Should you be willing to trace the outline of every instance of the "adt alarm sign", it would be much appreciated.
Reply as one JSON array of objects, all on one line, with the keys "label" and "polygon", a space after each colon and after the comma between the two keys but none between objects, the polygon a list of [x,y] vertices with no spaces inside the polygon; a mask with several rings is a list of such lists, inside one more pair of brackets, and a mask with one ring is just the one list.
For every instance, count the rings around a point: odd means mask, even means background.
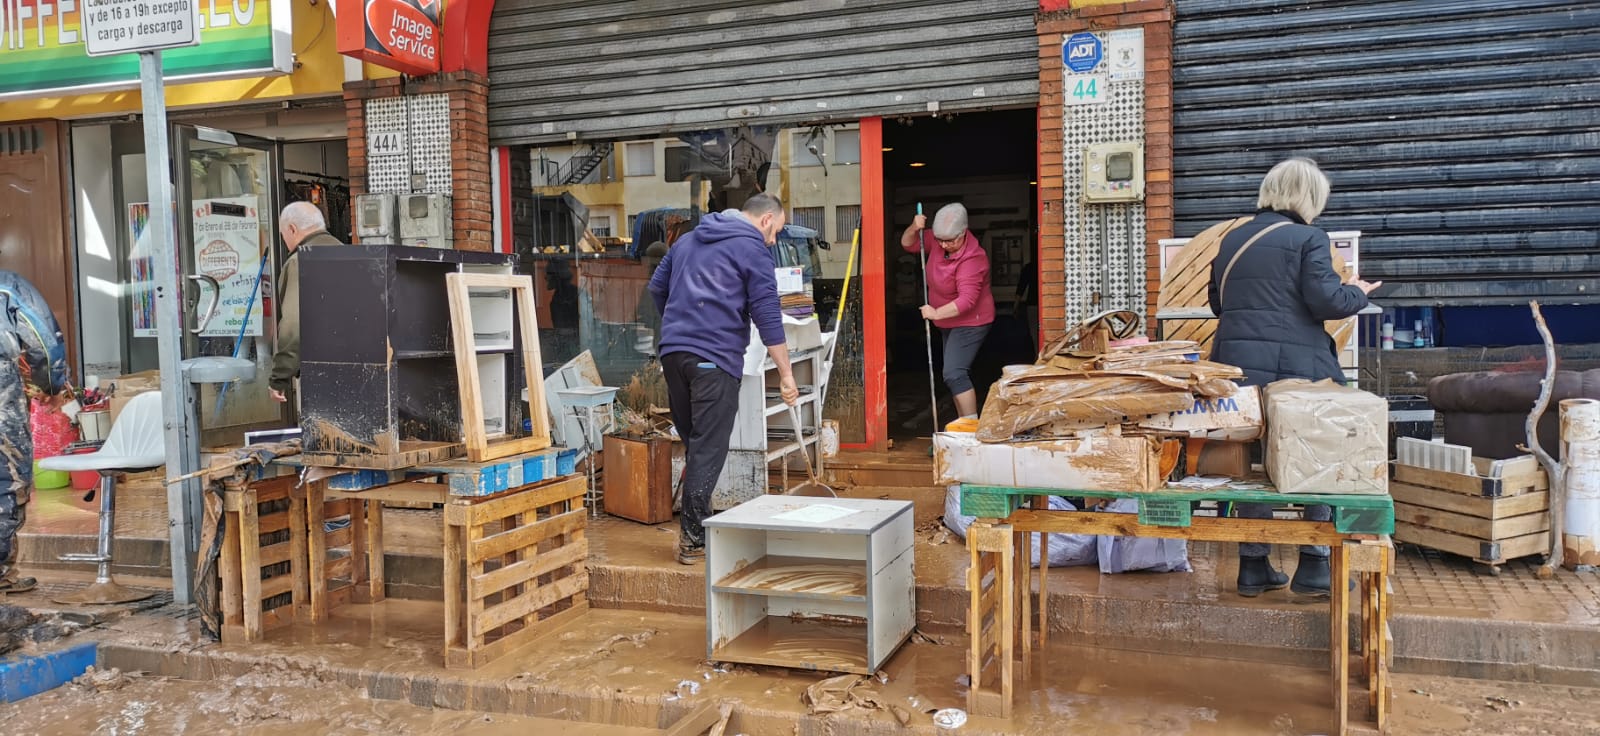
[{"label": "adt alarm sign", "polygon": [[1071,72],[1078,73],[1090,72],[1100,65],[1103,57],[1102,44],[1098,37],[1091,33],[1076,33],[1067,39],[1063,44],[1063,62]]}]

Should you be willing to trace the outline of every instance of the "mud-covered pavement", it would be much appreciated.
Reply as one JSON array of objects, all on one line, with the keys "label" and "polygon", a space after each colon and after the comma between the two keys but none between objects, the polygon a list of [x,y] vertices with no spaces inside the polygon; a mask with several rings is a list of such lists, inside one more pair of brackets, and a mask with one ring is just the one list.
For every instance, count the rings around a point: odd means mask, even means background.
[{"label": "mud-covered pavement", "polygon": [[391,736],[410,734],[450,734],[454,736],[520,734],[590,736],[642,736],[659,732],[649,729],[589,724],[514,715],[427,709],[399,701],[370,699],[360,691],[304,673],[274,672],[203,682],[131,675],[113,670],[91,674],[61,688],[18,703],[0,705],[0,731],[13,736],[159,736],[183,734],[245,734],[309,736],[313,734],[380,734]]}]

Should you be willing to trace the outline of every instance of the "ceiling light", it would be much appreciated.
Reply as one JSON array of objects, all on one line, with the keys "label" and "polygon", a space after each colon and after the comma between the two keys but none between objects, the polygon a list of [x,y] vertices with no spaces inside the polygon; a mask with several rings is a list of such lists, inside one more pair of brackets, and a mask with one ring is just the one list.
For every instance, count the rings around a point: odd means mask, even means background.
[{"label": "ceiling light", "polygon": [[918,168],[925,167],[927,164],[924,162],[912,162],[908,165],[913,168]]},{"label": "ceiling light", "polygon": [[882,148],[882,152],[891,152],[895,150],[893,147],[890,147],[886,146]]},{"label": "ceiling light", "polygon": [[1035,181],[1029,181],[1030,185],[1037,186],[1039,182]]}]

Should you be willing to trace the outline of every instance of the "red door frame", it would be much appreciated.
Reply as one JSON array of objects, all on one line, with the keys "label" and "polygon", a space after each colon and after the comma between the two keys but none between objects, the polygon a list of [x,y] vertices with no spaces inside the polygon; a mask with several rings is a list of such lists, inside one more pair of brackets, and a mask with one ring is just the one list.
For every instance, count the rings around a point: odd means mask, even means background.
[{"label": "red door frame", "polygon": [[885,252],[886,214],[884,196],[883,141],[883,118],[873,117],[860,120],[860,173],[862,229],[861,238],[860,279],[862,288],[864,381],[865,385],[865,442],[841,444],[843,449],[881,451],[888,448],[887,421]]}]

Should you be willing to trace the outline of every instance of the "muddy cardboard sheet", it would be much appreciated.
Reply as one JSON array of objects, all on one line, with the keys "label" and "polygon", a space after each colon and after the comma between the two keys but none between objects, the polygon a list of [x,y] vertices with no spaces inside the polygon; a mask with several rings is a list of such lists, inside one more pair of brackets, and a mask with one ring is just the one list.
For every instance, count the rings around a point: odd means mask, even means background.
[{"label": "muddy cardboard sheet", "polygon": [[1156,490],[1165,484],[1160,472],[1159,443],[1144,437],[1093,437],[995,444],[980,442],[972,433],[940,433],[934,436],[937,484],[945,485],[957,483],[1062,490],[1145,492]]}]

